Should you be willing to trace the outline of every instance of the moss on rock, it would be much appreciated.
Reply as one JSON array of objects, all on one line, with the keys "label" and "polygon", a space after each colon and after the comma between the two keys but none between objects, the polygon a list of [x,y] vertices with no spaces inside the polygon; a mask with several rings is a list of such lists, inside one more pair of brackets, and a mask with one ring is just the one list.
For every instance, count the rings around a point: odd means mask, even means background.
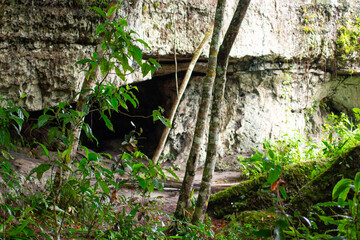
[{"label": "moss on rock", "polygon": [[[266,209],[272,206],[272,197],[269,190],[267,190],[263,187],[267,181],[267,175],[260,175],[254,179],[242,182],[241,183],[223,191],[217,193],[211,196],[208,205],[208,214],[220,218],[235,212],[242,212],[248,210],[261,210]],[[282,178],[287,184],[285,187],[288,196],[291,197],[295,195],[303,185],[304,185],[310,180],[311,172],[324,166],[324,162],[312,161],[298,163],[283,168]]]},{"label": "moss on rock", "polygon": [[307,213],[310,207],[317,203],[326,202],[332,200],[332,190],[338,181],[344,178],[354,179],[356,173],[360,171],[360,146],[358,146],[349,151],[336,159],[331,163],[327,169],[317,176],[311,181],[301,188],[299,191],[290,202],[292,209],[293,209],[303,214]]}]

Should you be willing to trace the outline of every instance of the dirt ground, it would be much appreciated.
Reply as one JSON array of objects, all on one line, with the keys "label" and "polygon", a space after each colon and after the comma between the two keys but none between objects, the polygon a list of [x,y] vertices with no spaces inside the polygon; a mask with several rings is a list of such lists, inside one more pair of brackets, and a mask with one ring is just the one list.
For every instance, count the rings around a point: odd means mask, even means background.
[{"label": "dirt ground", "polygon": [[[164,188],[162,192],[156,191],[151,194],[151,199],[156,199],[160,198],[163,204],[160,208],[168,213],[172,213],[175,209],[182,180],[185,173],[184,169],[180,170],[174,171],[180,179],[181,182],[176,181],[172,176],[168,178],[164,185]],[[40,164],[49,162],[48,158],[35,152],[32,152],[25,148],[16,153],[12,153],[14,159],[10,161],[10,162],[18,173],[26,178],[32,169]],[[225,171],[215,171],[214,174],[212,184],[212,193],[219,191],[232,186],[234,184],[240,182],[241,172]],[[51,171],[47,171],[41,181],[38,181],[34,174],[34,180],[30,182],[23,182],[24,186],[28,193],[39,191],[42,191],[45,184],[46,180],[50,175]],[[137,196],[136,189],[123,188],[118,191],[118,195],[124,195],[128,197],[133,197]],[[195,191],[194,195],[197,196],[197,191],[200,186],[202,175],[202,169],[199,169],[196,173],[194,184]]]}]

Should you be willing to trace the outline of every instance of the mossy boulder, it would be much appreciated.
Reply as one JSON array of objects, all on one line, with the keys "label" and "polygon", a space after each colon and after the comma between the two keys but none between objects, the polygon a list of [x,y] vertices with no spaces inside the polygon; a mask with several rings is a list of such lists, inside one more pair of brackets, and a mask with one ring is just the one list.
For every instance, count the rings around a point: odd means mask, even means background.
[{"label": "mossy boulder", "polygon": [[332,191],[337,182],[344,178],[354,179],[356,173],[360,171],[360,146],[354,148],[335,159],[330,163],[328,168],[300,189],[299,191],[290,202],[291,208],[303,214],[306,214],[310,208],[312,206],[317,203],[326,202],[332,200]]},{"label": "mossy boulder", "polygon": [[[259,176],[252,180],[245,181],[233,186],[230,188],[212,195],[211,195],[208,206],[208,214],[217,218],[222,218],[227,215],[236,212],[242,212],[248,210],[263,210],[273,206],[272,197],[273,197],[269,190],[269,187],[264,187],[267,181],[267,174]],[[282,178],[287,184],[285,187],[288,197],[292,197],[309,181],[313,170],[321,168],[325,166],[325,161],[320,162],[316,161],[307,161],[309,162],[304,162],[287,166],[283,168]]]},{"label": "mossy boulder", "polygon": [[225,240],[234,239],[255,239],[259,237],[255,233],[260,230],[264,232],[268,232],[271,233],[275,228],[277,219],[279,219],[279,215],[272,213],[274,212],[260,211],[243,211],[236,219],[236,220],[231,222],[225,227],[215,236],[215,240],[220,240],[227,239]]}]

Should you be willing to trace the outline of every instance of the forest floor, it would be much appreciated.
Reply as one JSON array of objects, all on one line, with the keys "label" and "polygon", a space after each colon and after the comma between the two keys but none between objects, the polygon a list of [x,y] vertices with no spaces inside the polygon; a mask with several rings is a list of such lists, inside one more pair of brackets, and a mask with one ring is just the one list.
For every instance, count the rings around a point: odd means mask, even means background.
[{"label": "forest floor", "polygon": [[[151,199],[159,202],[159,208],[163,213],[162,219],[165,220],[167,214],[172,214],[175,210],[181,185],[185,172],[184,167],[180,170],[175,170],[176,175],[179,177],[180,181],[177,180],[169,174],[164,186],[163,191],[154,191],[151,195]],[[14,159],[10,162],[18,173],[26,178],[32,169],[43,163],[47,163],[50,161],[45,156],[32,152],[25,148],[24,148],[16,153],[12,153]],[[213,176],[212,187],[212,194],[230,187],[235,184],[239,183],[241,180],[241,172],[237,171],[215,171]],[[44,174],[44,176],[40,182],[35,178],[30,182],[24,182],[23,189],[27,189],[27,193],[31,193],[43,190],[46,180],[50,175],[50,170]],[[122,188],[116,193],[128,197],[139,197],[137,189],[127,188]],[[194,182],[194,197],[197,197],[197,190],[199,190],[201,181],[203,168],[197,170]],[[229,222],[226,221],[213,219],[212,221],[214,233],[217,232]]]}]

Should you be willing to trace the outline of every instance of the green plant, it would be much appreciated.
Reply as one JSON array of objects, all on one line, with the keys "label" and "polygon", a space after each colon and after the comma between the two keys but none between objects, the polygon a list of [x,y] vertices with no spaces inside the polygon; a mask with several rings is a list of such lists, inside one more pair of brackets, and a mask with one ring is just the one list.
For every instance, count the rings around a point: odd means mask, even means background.
[{"label": "green plant", "polygon": [[[110,155],[91,152],[84,147],[85,157],[73,157],[71,144],[77,140],[73,133],[73,129],[80,125],[87,137],[97,142],[90,126],[84,122],[84,117],[92,111],[98,111],[105,124],[110,130],[114,129],[111,120],[111,112],[117,112],[121,108],[128,110],[128,103],[137,108],[139,103],[133,91],[137,91],[136,87],[126,85],[117,87],[106,80],[111,71],[115,71],[116,75],[124,80],[127,73],[136,71],[129,62],[136,62],[144,76],[153,71],[160,65],[152,58],[144,62],[140,49],[133,42],[149,47],[143,40],[134,38],[135,32],[123,30],[127,25],[125,18],[118,21],[105,21],[96,28],[96,41],[101,43],[102,54],[93,53],[91,58],[78,61],[77,64],[88,64],[89,69],[83,69],[87,75],[86,80],[95,79],[95,87],[91,89],[84,89],[74,97],[86,94],[84,106],[80,109],[75,109],[67,102],[60,102],[56,108],[46,108],[33,128],[48,128],[48,142],[60,141],[61,146],[56,153],[51,153],[48,149],[47,144],[37,143],[41,148],[49,163],[40,164],[30,172],[27,181],[33,181],[33,173],[40,181],[46,174],[50,175],[43,193],[24,197],[19,206],[7,204],[6,200],[10,199],[14,202],[18,202],[20,198],[13,194],[5,195],[1,192],[3,199],[1,221],[1,232],[4,238],[28,239],[33,238],[58,239],[65,238],[128,239],[139,239],[145,236],[149,239],[164,239],[164,223],[157,220],[159,212],[154,201],[149,199],[150,193],[157,189],[161,190],[166,176],[159,165],[155,164],[141,152],[124,153],[121,157],[123,168],[108,169],[103,162],[103,157],[112,159]],[[0,144],[6,147],[16,149],[11,139],[9,130],[12,126],[20,136],[21,127],[27,112],[7,102],[8,106],[0,109]],[[20,185],[15,179],[16,172],[12,170],[9,163],[1,160],[0,171],[10,178],[0,186],[12,187],[11,183]],[[125,185],[132,187],[139,192],[141,199],[134,197],[118,196],[118,191]],[[153,111],[153,121],[159,120],[168,125],[169,121],[162,116],[163,108]],[[106,12],[97,7],[92,7],[98,14],[105,18],[109,16],[117,9],[115,5]],[[102,77],[97,81],[96,71],[99,67]],[[7,151],[1,149],[3,157],[11,157]],[[144,218],[146,223],[139,224]],[[136,146],[136,141],[130,142]],[[172,171],[168,170],[171,174],[176,175]]]},{"label": "green plant", "polygon": [[[349,240],[356,239],[360,239],[360,220],[359,222],[360,214],[359,204],[360,196],[360,172],[358,172],[355,177],[354,180],[350,179],[343,179],[338,182],[335,186],[332,192],[332,196],[334,200],[337,199],[337,202],[330,202],[326,203],[318,204],[318,206],[331,206],[340,208],[342,213],[331,216],[324,216],[320,215],[319,218],[327,224],[334,224],[337,228],[338,236],[342,236]],[[351,189],[353,193],[349,194]]]},{"label": "green plant", "polygon": [[273,142],[267,141],[264,142],[264,153],[257,151],[249,158],[244,158],[239,155],[239,159],[243,169],[243,174],[248,177],[252,178],[262,173],[269,171],[269,169],[275,165],[283,166],[304,161],[311,159],[318,159],[321,157],[321,153],[316,143],[302,135],[298,133],[292,135],[285,134],[282,138]]},{"label": "green plant", "polygon": [[342,53],[342,57],[345,61],[346,56],[348,56],[354,53],[355,52],[359,52],[360,48],[359,40],[360,34],[360,18],[356,17],[355,21],[348,19],[348,21],[344,25],[339,28],[338,29],[339,35],[336,41],[337,46],[337,50],[341,55]]},{"label": "green plant", "polygon": [[331,157],[339,155],[360,143],[359,134],[359,127],[357,126],[343,113],[339,116],[331,113],[326,121],[323,126],[324,132],[326,136],[326,139],[323,139],[322,142],[325,146],[323,149],[323,153],[325,157]]}]

